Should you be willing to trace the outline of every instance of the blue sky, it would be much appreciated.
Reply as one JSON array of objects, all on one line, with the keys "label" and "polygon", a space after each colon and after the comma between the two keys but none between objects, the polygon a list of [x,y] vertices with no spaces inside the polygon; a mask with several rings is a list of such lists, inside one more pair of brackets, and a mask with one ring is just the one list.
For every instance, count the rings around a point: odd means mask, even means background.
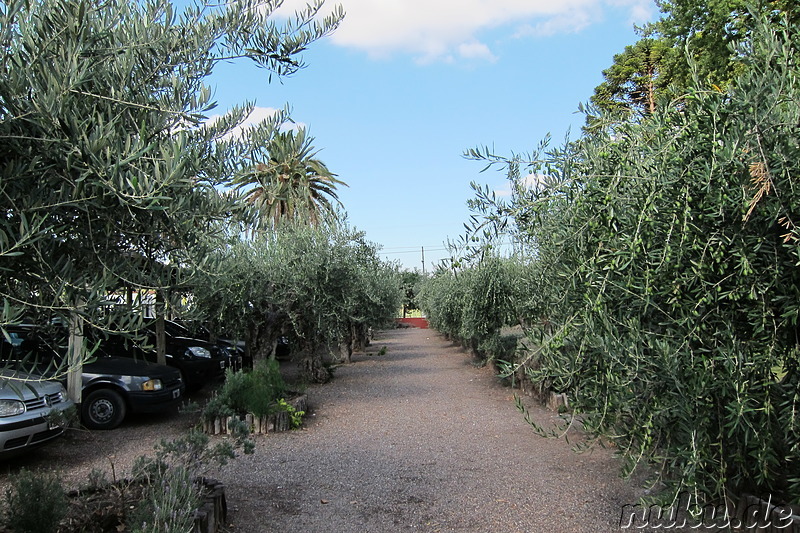
[{"label": "blue sky", "polygon": [[[369,239],[383,246],[382,256],[410,268],[422,268],[421,250],[424,246],[426,271],[446,255],[444,241],[460,236],[470,214],[465,202],[472,196],[469,184],[474,180],[500,192],[506,188],[505,175],[494,171],[480,172],[484,165],[462,158],[465,149],[487,145],[504,154],[532,151],[549,132],[558,143],[570,129],[576,137],[583,122],[577,105],[588,100],[614,56],[636,40],[634,24],[654,20],[658,13],[652,0],[339,0],[348,13],[342,26],[330,37],[313,44],[303,56],[307,68],[290,77],[268,83],[265,73],[243,64],[225,65],[210,79],[221,112],[238,103],[253,101],[257,107],[254,118],[289,104],[294,121],[306,125],[322,160],[348,185],[339,195],[352,225],[366,232]],[[305,1],[286,0],[282,12],[306,5]]]}]

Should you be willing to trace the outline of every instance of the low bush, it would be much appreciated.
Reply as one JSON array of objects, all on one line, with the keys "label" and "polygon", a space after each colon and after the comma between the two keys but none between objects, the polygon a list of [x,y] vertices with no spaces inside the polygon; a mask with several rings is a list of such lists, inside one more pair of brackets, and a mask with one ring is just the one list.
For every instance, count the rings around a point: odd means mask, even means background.
[{"label": "low bush", "polygon": [[87,475],[87,484],[81,489],[66,493],[55,474],[49,472],[21,470],[9,478],[5,504],[5,521],[0,524],[0,531],[19,533],[52,533],[58,531],[79,531],[85,533],[97,533],[111,531],[128,531],[145,533],[184,533],[193,529],[196,511],[207,494],[208,488],[204,481],[213,470],[223,466],[236,457],[238,452],[253,453],[254,444],[248,437],[248,429],[243,422],[237,421],[232,425],[231,437],[215,443],[206,435],[196,430],[172,440],[163,440],[156,446],[154,455],[137,457],[128,478],[109,480],[103,471],[93,470]]},{"label": "low bush", "polygon": [[139,457],[133,467],[134,482],[141,483],[144,487],[141,498],[127,520],[133,532],[150,533],[183,533],[192,529],[194,522],[194,511],[201,503],[203,487],[200,481],[211,466],[224,466],[230,460],[236,457],[236,450],[241,449],[247,454],[253,453],[254,445],[248,438],[248,429],[242,423],[235,426],[233,441],[227,440],[211,446],[209,437],[201,432],[193,430],[183,437],[170,441],[162,440],[156,448],[155,457]]},{"label": "low bush", "polygon": [[67,512],[67,500],[66,495],[58,479],[55,475],[47,473],[35,473],[22,468],[18,473],[11,478],[10,486],[6,491],[7,513],[8,524],[12,530],[18,533],[49,533],[56,530],[58,524]]},{"label": "low bush", "polygon": [[236,415],[243,415],[251,413],[259,417],[268,415],[281,409],[277,402],[286,394],[287,386],[280,373],[279,363],[274,360],[258,361],[251,372],[228,372],[224,385],[213,399],[209,401],[203,412],[204,419],[209,420],[219,417],[226,417]]}]

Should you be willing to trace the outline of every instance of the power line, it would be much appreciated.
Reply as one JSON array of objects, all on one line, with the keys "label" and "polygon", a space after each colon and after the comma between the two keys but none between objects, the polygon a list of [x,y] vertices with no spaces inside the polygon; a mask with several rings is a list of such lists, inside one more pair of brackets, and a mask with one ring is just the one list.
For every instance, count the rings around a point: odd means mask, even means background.
[{"label": "power line", "polygon": [[[382,247],[381,250],[419,250],[422,245],[414,245],[412,246],[406,246],[386,247]],[[443,244],[438,244],[433,246],[427,245],[423,245],[432,249],[433,248],[444,246]]]},{"label": "power line", "polygon": [[[408,246],[406,247],[395,247],[383,248],[378,252],[382,255],[409,254],[419,254],[421,249],[423,246]],[[424,246],[426,250],[431,252],[442,251],[447,251],[451,249],[450,247],[443,247],[445,246],[436,247]],[[519,243],[519,241],[501,241],[493,243],[496,246],[512,246]]]},{"label": "power line", "polygon": [[445,251],[449,249],[445,247],[438,248],[422,247],[416,247],[416,248],[404,251],[396,251],[388,252],[380,251],[379,254],[384,255],[410,254],[419,254],[422,248],[426,248],[425,249],[430,252],[435,251]]}]

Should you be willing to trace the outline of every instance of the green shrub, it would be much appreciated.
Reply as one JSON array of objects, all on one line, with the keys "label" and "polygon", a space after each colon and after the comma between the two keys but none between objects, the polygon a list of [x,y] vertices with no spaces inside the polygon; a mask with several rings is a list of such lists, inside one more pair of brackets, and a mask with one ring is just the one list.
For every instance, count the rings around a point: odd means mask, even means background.
[{"label": "green shrub", "polygon": [[519,338],[519,335],[506,335],[496,334],[481,342],[479,346],[479,350],[486,355],[487,360],[491,360],[514,361]]},{"label": "green shrub", "polygon": [[[754,25],[747,46],[738,51],[743,71],[730,88],[710,90],[705,84],[687,90],[679,104],[664,101],[646,119],[617,121],[604,117],[597,130],[560,149],[535,153],[522,173],[517,157],[505,159],[514,191],[507,204],[485,193],[472,203],[497,229],[512,228],[513,240],[530,246],[529,297],[513,307],[526,310],[522,322],[529,328],[530,357],[520,362],[534,384],[570,394],[570,405],[589,434],[611,438],[626,461],[626,473],[647,462],[666,491],[661,494],[669,502],[686,491],[700,504],[734,499],[746,492],[786,503],[800,502],[800,343],[800,286],[799,163],[800,83],[797,54],[800,32],[796,24],[778,25],[778,31],[765,20]],[[476,295],[490,294],[488,289],[464,300],[464,309],[475,308],[461,335],[488,334]],[[480,276],[477,267],[448,276],[454,280]],[[490,152],[470,151],[471,157],[498,162]],[[450,324],[440,312],[431,325]],[[519,177],[538,176],[532,187]],[[429,299],[435,303],[447,301],[442,295]]]},{"label": "green shrub", "polygon": [[205,420],[212,420],[217,417],[240,415],[251,413],[257,416],[264,416],[276,411],[275,402],[285,394],[287,387],[280,373],[279,363],[274,360],[258,361],[251,372],[228,372],[223,386],[219,392],[207,405],[203,412]]},{"label": "green shrub", "polygon": [[59,522],[65,516],[67,508],[67,500],[66,495],[57,477],[52,474],[41,472],[32,472],[22,468],[19,473],[13,476],[10,481],[10,486],[6,491],[8,525],[17,533],[50,533],[56,531]]},{"label": "green shrub", "polygon": [[183,533],[192,529],[194,514],[200,503],[202,487],[197,481],[206,475],[211,466],[223,466],[236,457],[236,450],[241,449],[246,455],[254,452],[254,444],[248,437],[248,431],[243,422],[234,423],[234,439],[227,439],[212,446],[208,436],[196,430],[172,441],[162,440],[156,447],[155,457],[141,456],[135,461],[132,472],[135,482],[145,485],[142,499],[128,517],[127,524],[132,531],[144,533]]},{"label": "green shrub", "polygon": [[277,402],[277,408],[284,411],[288,413],[290,418],[290,428],[295,429],[301,427],[302,423],[302,419],[306,412],[298,410],[290,404],[284,399],[279,399]]},{"label": "green shrub", "polygon": [[144,492],[143,499],[129,517],[128,524],[135,533],[184,533],[191,530],[194,522],[194,510],[198,507],[201,500],[197,485],[188,470],[182,467],[164,469],[148,484]]},{"label": "green shrub", "polygon": [[508,343],[500,339],[501,328],[516,324],[518,312],[515,308],[519,299],[517,294],[518,272],[521,266],[517,260],[487,255],[468,267],[463,267],[456,273],[442,268],[424,283],[419,297],[420,303],[428,318],[431,327],[460,342],[485,362],[498,356],[498,352],[506,352]]}]

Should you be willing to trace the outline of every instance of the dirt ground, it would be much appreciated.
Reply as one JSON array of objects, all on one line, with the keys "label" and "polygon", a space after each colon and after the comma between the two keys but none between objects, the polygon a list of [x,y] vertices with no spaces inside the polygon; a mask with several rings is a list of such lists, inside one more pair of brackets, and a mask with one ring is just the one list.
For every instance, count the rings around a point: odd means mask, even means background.
[{"label": "dirt ground", "polygon": [[[644,492],[641,483],[619,478],[619,462],[607,448],[577,455],[564,439],[545,439],[535,435],[514,406],[513,391],[500,385],[489,367],[477,368],[469,355],[431,330],[411,329],[380,332],[366,353],[354,355],[353,363],[337,367],[332,383],[307,388],[311,411],[302,430],[256,437],[256,453],[240,457],[214,475],[227,485],[229,532],[311,532],[348,533],[408,531],[445,532],[618,532],[622,506],[635,503]],[[24,457],[0,465],[0,489],[10,473],[22,468],[56,470],[68,486],[79,486],[93,468],[105,471],[108,477],[125,477],[135,457],[150,453],[158,439],[178,436],[197,423],[197,413],[176,412],[129,418],[119,429],[109,432],[70,430],[65,438]],[[539,423],[549,424],[557,418],[554,412],[533,406],[532,414]],[[208,394],[194,398],[200,403]]]}]

